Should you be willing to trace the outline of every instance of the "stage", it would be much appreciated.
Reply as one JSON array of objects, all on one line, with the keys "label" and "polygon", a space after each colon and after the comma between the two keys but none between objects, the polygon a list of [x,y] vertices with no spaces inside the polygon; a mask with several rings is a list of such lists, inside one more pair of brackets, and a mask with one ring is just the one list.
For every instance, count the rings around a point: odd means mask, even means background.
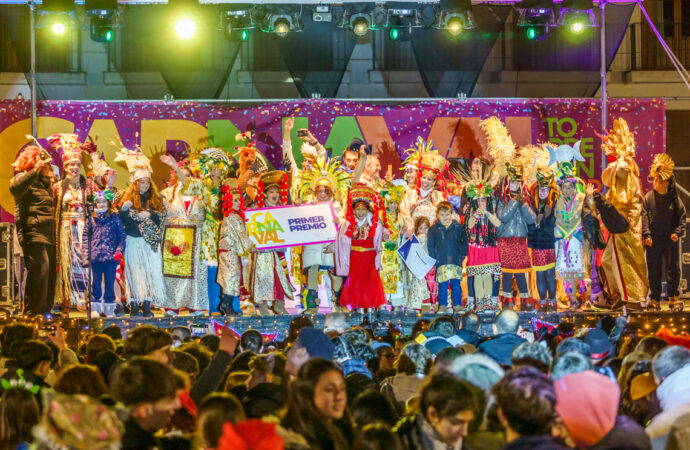
[{"label": "stage", "polygon": [[[266,336],[277,341],[282,341],[286,338],[292,320],[301,315],[264,316],[196,316],[182,315],[174,317],[160,315],[151,318],[129,317],[87,320],[84,313],[77,313],[68,318],[46,323],[42,321],[12,316],[7,316],[1,321],[5,324],[15,321],[29,321],[39,330],[49,328],[57,321],[69,332],[72,341],[76,341],[76,330],[82,338],[91,333],[98,332],[107,326],[116,325],[121,328],[124,336],[130,330],[144,324],[165,328],[180,326],[190,327],[196,336],[215,332],[214,330],[226,323],[229,328],[239,335],[247,329],[256,329]],[[365,322],[377,335],[386,333],[387,324],[391,323],[404,335],[409,335],[417,322],[423,319],[431,321],[440,314],[424,314],[412,312],[386,312],[379,311],[372,313],[363,313],[353,312],[345,314],[350,326],[358,326]],[[653,335],[662,327],[675,334],[684,334],[687,330],[690,311],[676,312],[667,310],[660,312],[628,312],[628,329],[632,329],[642,336]],[[608,314],[619,318],[623,311],[594,311],[574,312],[566,311],[547,313],[519,312],[520,324],[524,329],[533,330],[533,318],[540,323],[558,324],[564,321],[572,324],[575,330],[596,327],[599,320]],[[492,335],[492,324],[495,314],[480,313],[481,324],[480,333],[484,336]],[[316,328],[323,328],[325,314],[320,313],[308,316]],[[458,321],[460,315],[456,314],[452,316]]]}]

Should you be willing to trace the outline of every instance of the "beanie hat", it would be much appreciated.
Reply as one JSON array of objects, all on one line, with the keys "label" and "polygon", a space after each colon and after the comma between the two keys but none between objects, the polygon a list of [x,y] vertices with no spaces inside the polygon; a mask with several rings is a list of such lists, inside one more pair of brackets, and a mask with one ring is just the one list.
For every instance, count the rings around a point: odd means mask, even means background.
[{"label": "beanie hat", "polygon": [[313,358],[317,357],[329,360],[333,360],[334,354],[334,346],[330,339],[323,331],[310,327],[305,327],[300,330],[296,344],[306,349],[310,357]]},{"label": "beanie hat", "polygon": [[620,389],[617,383],[605,376],[592,371],[585,371],[564,376],[554,383],[557,398],[556,411],[563,421],[566,428],[578,447],[589,447],[594,445],[613,429],[616,421],[619,406],[620,394]]}]

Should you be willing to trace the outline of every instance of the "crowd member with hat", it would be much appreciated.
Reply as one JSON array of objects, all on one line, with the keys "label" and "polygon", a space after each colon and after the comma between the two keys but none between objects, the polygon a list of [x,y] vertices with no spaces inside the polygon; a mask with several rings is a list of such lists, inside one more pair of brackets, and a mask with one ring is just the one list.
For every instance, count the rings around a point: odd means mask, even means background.
[{"label": "crowd member with hat", "polygon": [[608,336],[602,329],[597,328],[589,331],[585,336],[584,342],[590,346],[591,350],[590,358],[595,365],[602,366],[604,362],[611,358],[615,357],[615,349]]},{"label": "crowd member with hat", "polygon": [[237,179],[231,178],[225,181],[220,192],[222,202],[221,211],[223,218],[219,232],[218,247],[218,270],[217,281],[222,290],[222,299],[218,309],[222,315],[233,315],[242,314],[240,300],[241,287],[245,284],[244,269],[248,264],[249,253],[253,245],[247,233],[245,222],[243,195],[239,188]]},{"label": "crowd member with hat", "polygon": [[652,367],[655,381],[658,385],[656,392],[663,412],[654,417],[645,430],[652,441],[654,450],[665,449],[671,427],[678,418],[690,412],[690,371],[690,350],[680,346],[669,346],[660,351],[653,359]]},{"label": "crowd member with hat", "polygon": [[679,256],[680,246],[679,239],[684,233],[686,222],[686,212],[685,207],[676,190],[673,170],[675,165],[671,157],[666,154],[656,154],[650,170],[650,176],[653,180],[653,189],[645,195],[642,213],[642,234],[646,249],[647,271],[650,287],[650,300],[647,309],[659,311],[662,286],[662,271],[664,266],[667,274],[667,283],[670,308],[675,311],[683,311],[683,301],[679,299],[679,289],[680,277]]},{"label": "crowd member with hat", "polygon": [[119,204],[119,214],[127,235],[125,257],[126,295],[131,307],[131,314],[152,317],[151,304],[163,305],[166,298],[166,290],[163,278],[163,266],[160,248],[160,226],[164,216],[163,207],[156,187],[151,178],[152,172],[149,159],[138,149],[131,150],[124,148],[117,153],[115,161],[124,161],[130,174],[130,185],[121,198]]},{"label": "crowd member with hat", "polygon": [[92,179],[88,179],[80,174],[82,158],[82,153],[93,148],[90,144],[81,144],[76,134],[59,134],[49,137],[50,145],[61,153],[64,173],[63,179],[52,186],[55,200],[55,219],[57,226],[57,254],[56,258],[58,270],[55,296],[56,312],[68,313],[72,305],[83,311],[86,307],[85,295],[88,285],[88,269],[82,265],[82,252],[88,253],[90,249],[82,247],[84,233],[91,233],[85,228],[86,219],[93,209],[92,199],[96,189]]},{"label": "crowd member with hat", "polygon": [[383,205],[381,198],[374,190],[364,184],[356,184],[349,190],[346,217],[346,223],[338,231],[335,244],[336,274],[340,276],[347,276],[340,299],[341,305],[353,308],[375,309],[385,304],[386,300],[380,274],[382,267],[381,257],[385,226],[385,215],[382,221],[380,216]]},{"label": "crowd member with hat", "polygon": [[569,374],[554,382],[557,401],[555,409],[567,432],[566,442],[577,448],[602,449],[623,448],[633,450],[651,450],[651,444],[642,427],[628,417],[618,415],[620,395],[620,389],[617,383],[607,377],[592,371],[585,371],[580,373]]},{"label": "crowd member with hat", "polygon": [[51,166],[51,156],[37,144],[25,148],[13,164],[16,174],[12,179],[9,190],[15,200],[15,224],[18,238],[22,251],[27,272],[24,296],[24,315],[45,315],[50,313],[55,298],[56,262],[55,244],[56,231],[55,211],[51,185],[54,176]]},{"label": "crowd member with hat", "polygon": [[[298,197],[303,200],[314,204],[328,202],[332,206],[337,225],[343,220],[343,212],[341,204],[341,198],[346,192],[349,178],[335,159],[327,159],[322,156],[312,161],[301,172],[301,184]],[[303,248],[301,265],[302,271],[306,273],[307,289],[305,314],[317,314],[320,301],[318,297],[319,274],[323,272],[330,276],[334,310],[343,311],[339,303],[343,279],[335,274],[334,243],[308,245]]]},{"label": "crowd member with hat", "polygon": [[334,356],[334,346],[331,340],[326,334],[319,330],[310,326],[300,328],[298,336],[286,354],[287,360],[285,369],[287,373],[293,377],[297,376],[300,369],[310,358],[320,358],[328,360],[332,360]]},{"label": "crowd member with hat", "polygon": [[[273,249],[271,250],[254,250],[251,280],[251,291],[254,301],[259,307],[259,312],[262,316],[278,314],[278,315],[287,314],[285,307],[285,299],[292,299],[294,289],[289,279],[288,272],[288,264],[284,249]],[[253,208],[261,208],[288,205],[288,180],[285,171],[275,170],[261,174],[259,179],[257,193]]]}]

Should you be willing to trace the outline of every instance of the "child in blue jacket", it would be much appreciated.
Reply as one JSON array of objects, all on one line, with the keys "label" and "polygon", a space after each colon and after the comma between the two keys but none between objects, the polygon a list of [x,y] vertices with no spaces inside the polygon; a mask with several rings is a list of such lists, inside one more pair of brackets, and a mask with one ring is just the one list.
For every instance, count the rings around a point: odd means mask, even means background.
[{"label": "child in blue jacket", "polygon": [[452,304],[459,312],[462,308],[462,290],[461,286],[463,266],[463,262],[467,254],[467,239],[465,229],[457,220],[453,220],[453,207],[449,202],[443,201],[438,204],[436,210],[437,219],[428,232],[428,239],[427,243],[429,255],[436,260],[436,279],[438,283],[438,296],[439,306],[438,313],[453,314],[453,308],[448,303],[448,287],[452,289]]},{"label": "child in blue jacket", "polygon": [[[122,223],[117,213],[112,210],[111,203],[113,199],[113,191],[107,190],[105,191],[97,191],[94,195],[94,211],[84,229],[82,262],[83,266],[88,266],[89,260],[89,224],[91,228],[91,244],[92,292],[91,307],[92,315],[103,314],[107,317],[124,314],[123,306],[119,303],[115,305],[115,297],[114,288],[116,273],[120,260],[125,249],[126,234]],[[103,283],[103,293],[100,287]],[[100,300],[102,295],[104,303]]]}]

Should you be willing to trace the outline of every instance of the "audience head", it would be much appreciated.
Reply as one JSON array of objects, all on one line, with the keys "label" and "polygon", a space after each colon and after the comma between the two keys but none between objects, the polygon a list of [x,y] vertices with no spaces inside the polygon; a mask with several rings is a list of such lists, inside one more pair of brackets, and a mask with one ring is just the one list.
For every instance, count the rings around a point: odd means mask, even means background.
[{"label": "audience head", "polygon": [[586,371],[567,375],[554,382],[557,399],[556,410],[570,436],[578,448],[583,447],[587,448],[596,444],[614,427],[618,413],[620,397],[620,388],[616,382],[605,376],[592,371]]},{"label": "audience head", "polygon": [[32,429],[39,421],[39,407],[35,395],[28,390],[20,388],[7,389],[2,395],[0,399],[0,448],[15,448],[23,442],[32,442]]},{"label": "audience head", "polygon": [[105,351],[110,351],[115,352],[116,348],[115,342],[111,337],[105,334],[95,334],[88,339],[86,345],[86,362],[92,365],[99,353]]},{"label": "audience head", "polygon": [[424,375],[430,361],[433,360],[433,354],[424,346],[415,342],[411,342],[404,347],[396,363],[396,368],[398,372],[403,372],[409,375],[416,374],[420,376]]},{"label": "audience head", "polygon": [[286,371],[291,375],[295,376],[305,362],[311,358],[320,358],[332,361],[334,353],[334,347],[331,341],[326,334],[319,330],[312,327],[305,327],[300,330],[298,337],[286,354],[287,358]]},{"label": "audience head", "polygon": [[83,394],[94,398],[98,398],[109,393],[107,386],[100,372],[97,367],[90,365],[78,364],[69,367],[60,374],[54,386],[54,390],[61,393],[74,395],[77,394]]},{"label": "audience head", "polygon": [[0,335],[0,344],[2,347],[2,356],[6,358],[12,359],[16,357],[13,346],[17,343],[21,343],[35,339],[35,331],[33,327],[20,323],[13,323],[3,327],[2,332]]},{"label": "audience head", "polygon": [[546,343],[544,342],[531,343],[527,342],[523,342],[514,349],[511,357],[511,361],[514,368],[520,366],[531,366],[536,368],[546,374],[550,371],[553,360],[553,358]]},{"label": "audience head", "polygon": [[668,377],[678,370],[690,363],[690,349],[679,346],[667,346],[656,354],[653,359],[652,365],[654,376],[658,384],[660,384]]},{"label": "audience head", "polygon": [[590,358],[596,363],[611,357],[615,355],[615,349],[609,340],[609,336],[601,329],[591,329],[585,336],[584,340],[591,348]]},{"label": "audience head", "polygon": [[593,369],[590,359],[579,353],[572,351],[563,354],[558,358],[553,366],[551,373],[551,378],[555,381],[567,375],[582,372]]},{"label": "audience head", "polygon": [[215,392],[207,396],[201,403],[198,409],[197,428],[202,448],[216,448],[222,433],[224,423],[237,423],[245,420],[245,415],[241,403],[231,394],[219,392]]},{"label": "audience head", "polygon": [[592,351],[591,346],[583,341],[579,339],[575,338],[567,338],[561,342],[558,346],[556,350],[556,356],[557,358],[568,352],[573,352],[578,353],[588,358],[590,358]]},{"label": "audience head", "polygon": [[504,376],[505,371],[499,364],[489,357],[482,354],[477,353],[473,354],[463,355],[455,360],[450,367],[450,372],[456,377],[467,381],[483,391],[487,391]]},{"label": "audience head", "polygon": [[138,356],[146,356],[156,360],[164,364],[168,363],[170,359],[170,350],[172,343],[172,337],[167,331],[150,325],[141,325],[129,332],[125,344],[125,354],[127,358]]},{"label": "audience head", "polygon": [[240,347],[242,351],[249,351],[257,354],[261,353],[263,346],[263,338],[260,332],[256,330],[252,329],[247,329],[241,336],[240,343]]},{"label": "audience head", "polygon": [[178,395],[186,386],[185,375],[159,361],[149,358],[136,357],[117,367],[113,374],[110,387],[115,398],[126,406],[130,408],[130,415],[140,427],[147,431],[155,431],[163,427],[181,405]]},{"label": "audience head", "polygon": [[299,333],[302,328],[307,327],[313,327],[313,323],[309,317],[305,316],[297,316],[291,320],[288,332],[287,342],[291,343],[295,341],[299,337]]},{"label": "audience head", "polygon": [[475,334],[479,330],[481,323],[479,316],[476,313],[470,312],[465,314],[464,314],[461,321],[462,329],[469,331],[475,332]]},{"label": "audience head", "polygon": [[647,354],[653,357],[661,350],[669,345],[666,341],[660,338],[651,336],[646,337],[642,338],[635,348],[635,352],[642,352]]},{"label": "audience head", "polygon": [[475,397],[470,384],[447,374],[437,374],[430,377],[420,390],[419,409],[420,413],[436,433],[439,439],[446,445],[452,447],[462,438],[467,436],[469,429],[469,424],[474,418],[474,411],[476,407]]},{"label": "audience head", "polygon": [[101,334],[107,335],[108,336],[114,341],[118,341],[122,339],[122,332],[120,327],[116,325],[111,325],[107,327],[105,327],[102,331],[101,329]]},{"label": "audience head", "polygon": [[380,422],[389,427],[394,426],[398,420],[398,416],[394,406],[387,397],[377,391],[366,391],[357,396],[352,403],[351,411],[353,420],[356,427],[360,429],[369,424]]},{"label": "audience head", "polygon": [[434,319],[429,326],[429,331],[437,333],[441,335],[445,338],[448,338],[455,335],[457,331],[453,320],[450,316],[442,315]]},{"label": "audience head", "polygon": [[197,360],[199,368],[199,373],[203,372],[209,364],[213,357],[213,353],[206,348],[206,347],[201,344],[194,342],[188,342],[176,348],[178,350],[187,353],[192,356]]},{"label": "audience head", "polygon": [[348,322],[346,317],[343,313],[339,312],[335,312],[326,314],[324,321],[324,326],[323,330],[330,338],[343,334],[348,327]]},{"label": "audience head", "polygon": [[172,367],[186,374],[192,382],[197,379],[200,372],[199,369],[199,363],[191,354],[177,349],[173,349],[172,352],[173,357],[171,363]]},{"label": "audience head", "polygon": [[208,334],[201,337],[200,342],[203,346],[207,348],[210,352],[215,353],[219,348],[220,336],[213,334]]},{"label": "audience head", "polygon": [[517,333],[519,324],[519,318],[516,312],[510,309],[503,309],[497,316],[494,322],[493,326],[495,334],[513,334]]},{"label": "audience head", "polygon": [[170,327],[169,331],[175,344],[176,345],[180,345],[183,343],[191,341],[192,337],[192,333],[190,328],[185,326],[175,326],[171,328]]},{"label": "audience head", "polygon": [[47,344],[36,340],[31,340],[23,343],[15,343],[12,350],[15,356],[17,367],[25,371],[33,373],[41,378],[46,378],[55,359],[55,354]]},{"label": "audience head", "polygon": [[447,347],[440,350],[436,355],[434,359],[434,367],[439,370],[450,372],[450,369],[454,362],[464,354],[463,350],[461,350],[455,347]]},{"label": "audience head", "polygon": [[507,431],[508,435],[528,436],[543,435],[549,433],[553,420],[556,403],[556,394],[552,383],[548,376],[534,367],[524,366],[507,373],[500,381],[493,386],[492,390],[498,409],[499,420]]}]

